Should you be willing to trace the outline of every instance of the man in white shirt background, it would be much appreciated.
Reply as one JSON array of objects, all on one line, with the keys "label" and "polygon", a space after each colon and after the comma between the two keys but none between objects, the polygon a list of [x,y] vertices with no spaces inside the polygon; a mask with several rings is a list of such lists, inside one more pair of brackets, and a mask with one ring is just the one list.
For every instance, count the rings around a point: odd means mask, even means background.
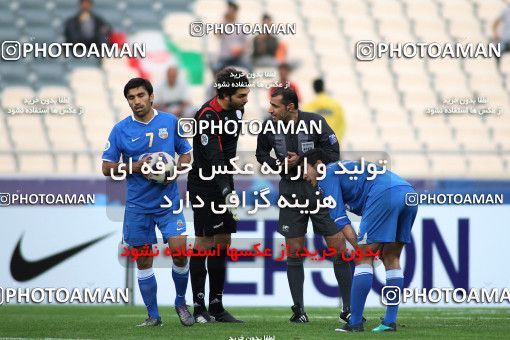
[{"label": "man in white shirt background", "polygon": [[154,92],[155,93],[154,106],[156,109],[175,114],[178,117],[191,117],[197,109],[190,104],[192,103],[190,87],[187,81],[185,72],[181,70],[175,65],[171,65],[167,68],[166,75],[155,87]]}]

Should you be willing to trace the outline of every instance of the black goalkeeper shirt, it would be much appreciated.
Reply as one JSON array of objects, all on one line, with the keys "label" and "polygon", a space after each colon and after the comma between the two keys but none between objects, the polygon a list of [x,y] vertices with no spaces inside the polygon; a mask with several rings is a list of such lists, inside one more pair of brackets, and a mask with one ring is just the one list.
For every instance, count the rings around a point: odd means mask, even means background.
[{"label": "black goalkeeper shirt", "polygon": [[[233,170],[230,160],[236,156],[237,150],[237,144],[241,127],[241,122],[244,112],[242,109],[234,109],[224,110],[218,102],[218,98],[214,97],[203,105],[197,112],[194,117],[197,125],[197,132],[193,139],[193,161],[192,168],[188,176],[188,190],[191,192],[205,193],[209,194],[213,197],[223,196],[224,197],[234,189],[233,179],[233,175],[225,174],[216,174],[212,180],[204,180],[200,178],[199,173],[200,168],[203,176],[211,176],[213,166],[227,166],[228,170]],[[237,127],[237,134],[231,134],[226,133],[224,124],[230,120],[236,121]],[[209,124],[209,128],[199,132],[200,121],[207,121]],[[213,124],[215,126],[223,126],[224,129],[212,128]],[[230,122],[228,130],[233,130]]]}]

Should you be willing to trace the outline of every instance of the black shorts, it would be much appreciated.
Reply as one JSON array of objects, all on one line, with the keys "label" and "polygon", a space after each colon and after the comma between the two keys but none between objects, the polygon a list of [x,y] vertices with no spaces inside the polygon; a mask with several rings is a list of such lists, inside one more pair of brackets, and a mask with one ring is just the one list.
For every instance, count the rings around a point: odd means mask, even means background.
[{"label": "black shorts", "polygon": [[212,211],[211,206],[211,202],[213,202],[217,208],[219,204],[225,204],[225,199],[220,195],[214,195],[210,193],[198,193],[190,191],[190,200],[193,206],[199,203],[195,196],[198,195],[203,201],[205,205],[201,208],[192,208],[194,221],[195,236],[212,236],[218,234],[226,234],[235,233],[237,230],[237,223],[229,212],[225,212],[224,214],[217,214]]},{"label": "black shorts", "polygon": [[[309,218],[311,219],[314,232],[326,236],[332,236],[340,231],[332,219],[328,208],[321,208],[316,214],[308,214],[302,213],[302,208],[280,208],[278,232],[283,236],[291,238],[304,236],[307,230]],[[297,199],[299,203],[303,203],[307,198],[310,203],[307,211],[313,211],[316,207],[318,197],[322,198],[322,195],[318,196],[314,193],[318,190],[309,183],[305,181],[293,181],[282,179],[279,186],[280,196],[284,196],[288,202],[293,203]],[[292,197],[293,193],[297,196]]]}]

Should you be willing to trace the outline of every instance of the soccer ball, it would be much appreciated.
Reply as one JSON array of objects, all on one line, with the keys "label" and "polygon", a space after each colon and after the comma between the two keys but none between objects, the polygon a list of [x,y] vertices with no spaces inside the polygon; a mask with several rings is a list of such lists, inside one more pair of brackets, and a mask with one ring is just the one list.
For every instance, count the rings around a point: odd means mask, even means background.
[{"label": "soccer ball", "polygon": [[[168,182],[166,178],[173,176],[176,170],[176,164],[174,158],[169,154],[165,152],[159,152],[150,154],[149,165],[152,171],[149,174],[145,175],[147,179],[156,183],[162,184]],[[154,171],[160,172],[162,168],[160,164],[163,164],[164,173],[155,173]]]}]

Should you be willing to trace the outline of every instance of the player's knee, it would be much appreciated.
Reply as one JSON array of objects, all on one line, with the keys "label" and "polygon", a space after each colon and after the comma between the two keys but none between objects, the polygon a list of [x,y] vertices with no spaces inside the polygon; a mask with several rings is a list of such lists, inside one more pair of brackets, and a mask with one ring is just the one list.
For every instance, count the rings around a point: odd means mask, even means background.
[{"label": "player's knee", "polygon": [[328,247],[337,249],[337,251],[341,252],[345,247],[345,239],[344,235],[340,232],[337,233],[333,235],[325,237],[326,243]]},{"label": "player's knee", "polygon": [[176,266],[181,267],[182,267],[186,266],[187,262],[188,261],[186,256],[177,256],[173,257],[173,262]]},{"label": "player's knee", "polygon": [[214,246],[218,245],[223,249],[225,249],[227,245],[230,245],[231,243],[231,235],[229,234],[217,234],[219,235],[215,235],[214,240],[215,245]]},{"label": "player's knee", "polygon": [[383,254],[382,260],[386,270],[391,269],[396,269],[400,268],[400,258],[394,254],[389,254],[387,255]]},{"label": "player's knee", "polygon": [[137,259],[137,268],[140,270],[148,269],[152,268],[152,264],[153,264],[152,258],[143,258],[141,257]]},{"label": "player's knee", "polygon": [[205,236],[203,237],[197,237],[194,244],[194,248],[197,249],[209,249],[213,247],[213,237]]},{"label": "player's knee", "polygon": [[382,257],[383,265],[384,263],[386,269],[395,269],[400,267],[400,256],[401,250],[395,248],[391,246],[385,246],[383,249],[382,253]]},{"label": "player's knee", "polygon": [[290,255],[288,256],[295,256],[295,253],[303,250],[304,242],[304,237],[302,238],[290,238],[286,239],[286,244],[289,250]]},{"label": "player's knee", "polygon": [[167,239],[167,243],[169,247],[173,250],[174,249],[181,249],[181,248],[186,246],[186,236],[172,236]]}]

